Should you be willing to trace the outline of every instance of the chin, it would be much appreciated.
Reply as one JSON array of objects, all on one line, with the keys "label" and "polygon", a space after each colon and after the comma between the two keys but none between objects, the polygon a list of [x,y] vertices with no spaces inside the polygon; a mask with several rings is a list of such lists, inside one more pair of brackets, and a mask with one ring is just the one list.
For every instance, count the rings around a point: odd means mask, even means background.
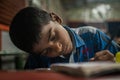
[{"label": "chin", "polygon": [[58,57],[60,55],[47,55],[47,57],[54,58],[54,57]]}]

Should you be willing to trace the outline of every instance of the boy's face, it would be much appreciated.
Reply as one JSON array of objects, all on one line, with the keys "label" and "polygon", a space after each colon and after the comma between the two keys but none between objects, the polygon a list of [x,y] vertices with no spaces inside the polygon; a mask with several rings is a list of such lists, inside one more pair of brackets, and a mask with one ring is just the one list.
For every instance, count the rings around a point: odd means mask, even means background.
[{"label": "boy's face", "polygon": [[50,57],[56,57],[60,55],[64,55],[70,53],[72,50],[73,49],[72,42],[68,33],[59,23],[55,21],[56,22],[50,21],[49,24],[48,24],[44,26],[43,25],[42,32],[40,34],[41,39],[40,39],[38,43],[35,43],[33,47],[33,51],[38,54]]}]

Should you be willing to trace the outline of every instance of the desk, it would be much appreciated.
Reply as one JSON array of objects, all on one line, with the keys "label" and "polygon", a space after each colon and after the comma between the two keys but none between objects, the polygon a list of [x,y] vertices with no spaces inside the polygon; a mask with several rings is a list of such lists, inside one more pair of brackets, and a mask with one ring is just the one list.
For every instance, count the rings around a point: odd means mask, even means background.
[{"label": "desk", "polygon": [[112,76],[107,76],[96,78],[84,78],[76,77],[72,76],[59,73],[51,71],[0,71],[0,80],[120,80],[120,74],[115,76],[116,75]]}]

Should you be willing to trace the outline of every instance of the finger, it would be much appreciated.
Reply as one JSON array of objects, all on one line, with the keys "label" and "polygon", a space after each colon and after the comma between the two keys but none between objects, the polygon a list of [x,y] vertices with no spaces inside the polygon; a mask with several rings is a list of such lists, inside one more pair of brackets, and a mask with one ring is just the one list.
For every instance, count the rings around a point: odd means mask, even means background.
[{"label": "finger", "polygon": [[90,58],[90,61],[95,61],[95,60],[94,56],[93,58]]},{"label": "finger", "polygon": [[99,56],[97,60],[101,61],[105,61],[109,60],[108,56],[106,55],[101,55],[103,56]]},{"label": "finger", "polygon": [[95,54],[95,57],[96,59],[100,57],[101,56],[102,56],[106,55],[110,53],[108,50],[102,50],[104,51],[100,51]]},{"label": "finger", "polygon": [[114,55],[109,51],[107,49],[104,53],[104,57],[109,60],[113,60],[114,59]]},{"label": "finger", "polygon": [[105,54],[105,51],[100,51],[94,54],[96,55],[93,57],[97,57],[96,58]]},{"label": "finger", "polygon": [[105,54],[105,55],[100,56],[96,58],[95,59],[95,60],[100,61],[114,61],[114,56],[109,54]]}]

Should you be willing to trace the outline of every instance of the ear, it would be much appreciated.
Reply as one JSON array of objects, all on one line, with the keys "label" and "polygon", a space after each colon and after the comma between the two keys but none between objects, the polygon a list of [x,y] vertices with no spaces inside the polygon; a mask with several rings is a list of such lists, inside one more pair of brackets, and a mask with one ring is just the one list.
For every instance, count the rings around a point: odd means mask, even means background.
[{"label": "ear", "polygon": [[54,13],[52,13],[54,12],[50,13],[50,15],[53,21],[56,21],[60,24],[62,24],[62,19]]}]

